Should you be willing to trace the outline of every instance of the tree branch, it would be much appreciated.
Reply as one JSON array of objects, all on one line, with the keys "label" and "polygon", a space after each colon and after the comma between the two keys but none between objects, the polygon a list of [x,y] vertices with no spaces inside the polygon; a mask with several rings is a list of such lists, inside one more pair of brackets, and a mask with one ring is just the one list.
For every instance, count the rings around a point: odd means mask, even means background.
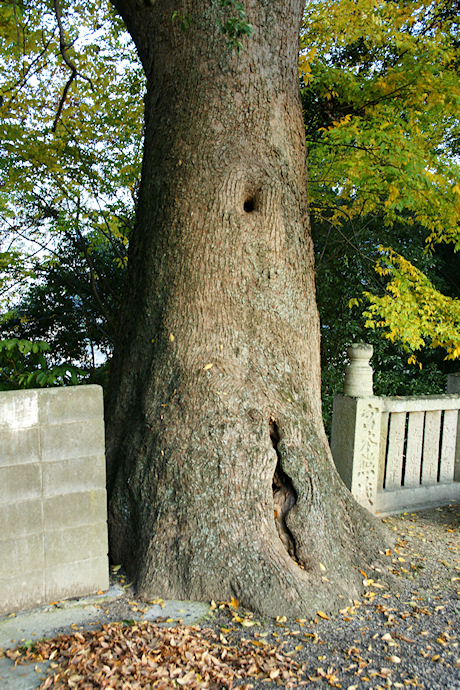
[{"label": "tree branch", "polygon": [[78,72],[76,65],[71,61],[67,53],[68,46],[65,40],[65,35],[62,22],[62,18],[59,4],[59,0],[53,0],[54,10],[59,31],[59,40],[60,52],[65,64],[68,66],[71,71],[71,75],[65,85],[56,116],[53,123],[52,131],[55,132],[57,128],[58,121],[62,112],[69,88],[78,75],[79,76],[88,82],[93,90],[95,89],[90,78]]},{"label": "tree branch", "polygon": [[76,77],[77,72],[72,70],[72,73],[65,85],[63,91],[59,104],[57,112],[54,121],[53,120],[52,132],[55,133],[57,129],[57,125],[61,115],[66,99],[68,91],[72,83]]}]

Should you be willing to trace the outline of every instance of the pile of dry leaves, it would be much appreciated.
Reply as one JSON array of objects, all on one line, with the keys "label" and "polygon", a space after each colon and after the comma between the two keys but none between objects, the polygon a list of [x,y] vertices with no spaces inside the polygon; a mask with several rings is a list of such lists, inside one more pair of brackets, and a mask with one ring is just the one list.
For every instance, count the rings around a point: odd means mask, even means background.
[{"label": "pile of dry leaves", "polygon": [[[180,686],[185,688],[233,688],[235,680],[251,678],[276,682],[286,688],[292,688],[309,682],[297,679],[297,674],[302,670],[289,654],[282,651],[282,645],[274,646],[264,642],[248,640],[240,643],[238,647],[230,645],[223,634],[218,635],[212,630],[196,626],[164,628],[146,621],[128,624],[114,623],[104,625],[101,630],[63,635],[51,640],[38,641],[29,650],[7,650],[7,656],[19,663],[51,661],[51,673],[40,688],[62,687],[79,688],[122,688],[163,689]],[[238,685],[247,690],[253,688],[251,684]]]}]

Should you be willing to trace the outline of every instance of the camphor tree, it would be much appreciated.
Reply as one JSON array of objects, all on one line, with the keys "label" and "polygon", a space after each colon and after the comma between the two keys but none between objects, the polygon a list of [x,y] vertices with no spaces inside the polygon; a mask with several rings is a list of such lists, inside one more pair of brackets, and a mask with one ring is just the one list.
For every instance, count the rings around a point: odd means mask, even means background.
[{"label": "camphor tree", "polygon": [[302,0],[246,0],[243,7],[232,0],[113,0],[133,38],[148,80],[145,102],[145,148],[135,228],[130,239],[127,281],[111,373],[111,386],[107,408],[107,438],[110,546],[113,560],[124,563],[141,596],[225,600],[233,596],[252,609],[269,615],[306,616],[334,608],[343,598],[358,594],[362,577],[356,568],[375,556],[384,538],[378,523],[355,503],[336,473],[321,423],[319,329],[315,297],[313,257],[306,197],[307,174],[303,124],[298,81],[298,38],[304,4]]}]

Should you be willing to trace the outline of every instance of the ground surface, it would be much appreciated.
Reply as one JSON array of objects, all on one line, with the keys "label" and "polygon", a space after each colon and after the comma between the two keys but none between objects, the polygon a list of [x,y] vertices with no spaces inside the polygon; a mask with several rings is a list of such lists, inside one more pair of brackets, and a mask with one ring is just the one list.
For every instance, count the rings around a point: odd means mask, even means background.
[{"label": "ground surface", "polygon": [[[23,652],[5,650],[7,663],[28,661],[32,670],[38,662],[43,682],[42,687],[109,688],[228,688],[232,687],[261,688],[316,686],[345,688],[349,690],[417,687],[429,690],[460,688],[460,506],[456,504],[444,508],[387,518],[385,522],[396,536],[396,547],[382,554],[383,571],[362,572],[365,588],[364,596],[358,601],[345,601],[341,612],[328,618],[320,611],[314,621],[261,620],[241,609],[236,601],[213,604],[211,614],[194,626],[177,624],[177,617],[193,620],[187,604],[160,602],[149,605],[138,602],[119,568],[112,575],[121,597],[97,604],[96,617],[85,623],[63,626],[66,635],[27,647]],[[37,673],[32,672],[35,684],[0,685],[1,688],[29,689],[40,685]],[[388,590],[387,567],[394,573],[396,589]],[[204,612],[195,611],[195,621]]]}]

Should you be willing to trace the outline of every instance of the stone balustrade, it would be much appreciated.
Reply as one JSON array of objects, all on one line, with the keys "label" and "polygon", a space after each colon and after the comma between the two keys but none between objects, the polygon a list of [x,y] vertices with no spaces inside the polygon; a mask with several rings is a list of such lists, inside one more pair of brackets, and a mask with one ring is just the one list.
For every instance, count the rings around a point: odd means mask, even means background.
[{"label": "stone balustrade", "polygon": [[[350,363],[346,372],[344,394],[336,396],[334,400],[331,447],[335,463],[344,482],[358,501],[371,512],[381,515],[444,504],[460,499],[460,394],[420,396],[386,397],[372,395],[372,371],[369,362],[372,352],[372,346],[359,344],[348,347]],[[449,391],[458,383],[455,379],[449,385]]]}]

